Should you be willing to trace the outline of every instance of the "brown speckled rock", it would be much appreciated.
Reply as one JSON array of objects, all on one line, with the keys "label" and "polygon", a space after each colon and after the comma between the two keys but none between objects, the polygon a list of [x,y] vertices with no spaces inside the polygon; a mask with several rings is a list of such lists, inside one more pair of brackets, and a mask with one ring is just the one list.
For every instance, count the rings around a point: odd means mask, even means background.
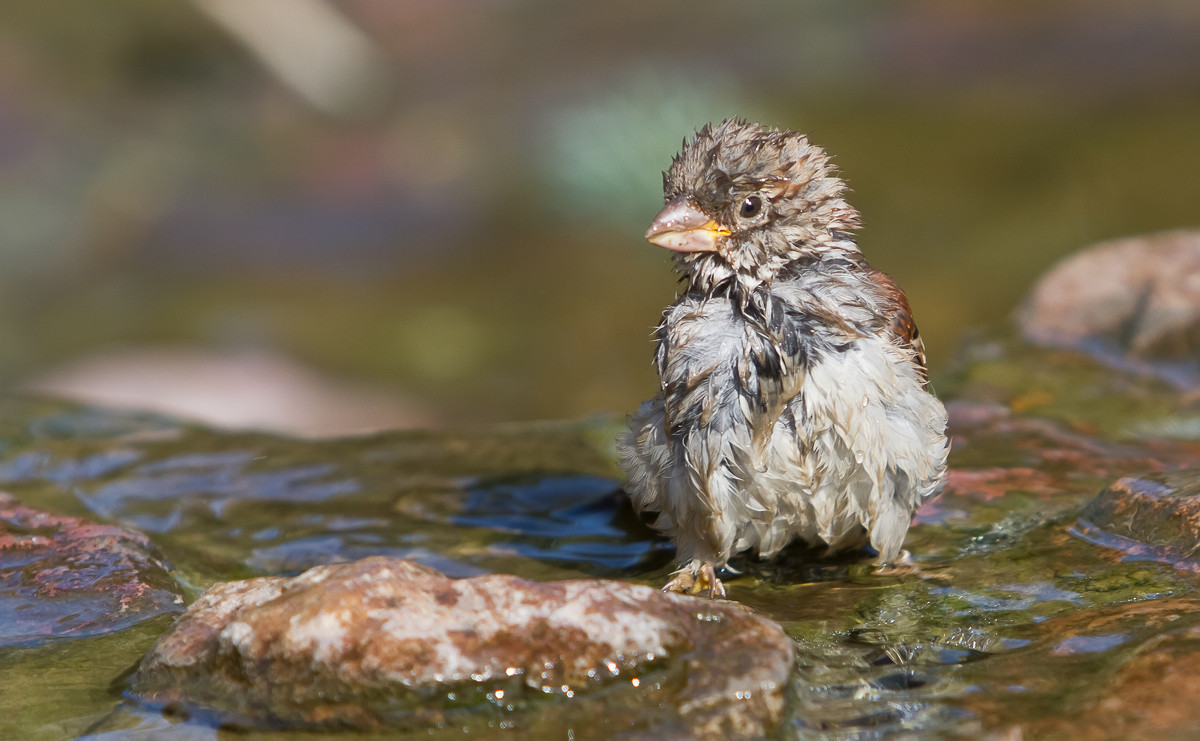
[{"label": "brown speckled rock", "polygon": [[708,737],[758,737],[780,720],[793,654],[792,643],[777,625],[731,603],[717,603],[614,581],[588,580],[537,583],[502,574],[455,580],[410,561],[375,556],[355,563],[315,567],[294,578],[267,577],[217,585],[200,598],[144,659],[134,680],[134,693],[150,704],[197,708],[243,723],[294,726],[436,726],[497,718],[518,727],[547,702],[572,704],[562,716],[587,728],[619,723],[617,730],[665,732]]},{"label": "brown speckled rock", "polygon": [[166,564],[144,535],[114,526],[96,524],[72,517],[60,516],[22,506],[10,494],[0,493],[0,645],[28,644],[50,637],[83,637],[122,629],[155,615],[183,610],[183,600]]},{"label": "brown speckled rock", "polygon": [[1106,242],[1066,257],[1041,278],[1017,314],[1023,335],[1036,343],[1055,346],[1075,346],[1086,340],[1103,340],[1114,343],[1131,356],[1142,358],[1193,358],[1200,347],[1200,231],[1177,231]]}]

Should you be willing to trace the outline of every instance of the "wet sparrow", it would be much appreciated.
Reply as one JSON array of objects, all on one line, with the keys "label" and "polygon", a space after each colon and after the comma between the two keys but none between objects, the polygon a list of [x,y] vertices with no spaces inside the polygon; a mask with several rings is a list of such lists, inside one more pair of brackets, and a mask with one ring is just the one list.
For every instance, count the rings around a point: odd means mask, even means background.
[{"label": "wet sparrow", "polygon": [[833,551],[871,543],[882,565],[895,561],[916,508],[944,484],[947,450],[945,409],[928,390],[923,348],[905,296],[893,280],[867,264],[850,233],[860,222],[826,153],[801,134],[730,120],[699,130],[664,173],[665,205],[646,232],[649,242],[676,252],[676,267],[687,287],[666,311],[657,332],[656,362],[662,391],[636,411],[618,446],[627,489],[637,510],[658,513],[653,525],[675,541],[681,568],[664,589],[725,595],[716,573],[733,554],[748,550],[769,559],[795,538]]}]

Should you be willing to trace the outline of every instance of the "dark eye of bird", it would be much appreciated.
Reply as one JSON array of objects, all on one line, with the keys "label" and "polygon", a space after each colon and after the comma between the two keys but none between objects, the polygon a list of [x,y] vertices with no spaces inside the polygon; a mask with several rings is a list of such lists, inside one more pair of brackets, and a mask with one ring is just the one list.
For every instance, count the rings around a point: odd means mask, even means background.
[{"label": "dark eye of bird", "polygon": [[752,195],[746,198],[742,203],[740,209],[740,216],[743,218],[752,218],[758,215],[762,208],[762,201],[760,197]]}]

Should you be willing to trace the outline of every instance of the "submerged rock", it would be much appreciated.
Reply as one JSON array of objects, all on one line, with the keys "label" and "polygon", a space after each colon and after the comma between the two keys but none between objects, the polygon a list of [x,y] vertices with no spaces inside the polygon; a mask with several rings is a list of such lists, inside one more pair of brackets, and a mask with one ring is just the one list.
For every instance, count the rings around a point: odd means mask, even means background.
[{"label": "submerged rock", "polygon": [[1091,730],[1094,738],[1169,736],[1195,738],[1200,732],[1200,708],[1193,702],[1180,702],[1180,698],[1195,697],[1200,691],[1200,627],[1194,625],[1164,633],[1149,641],[1132,657],[1118,668],[1105,688],[1101,699],[1087,716],[1091,724],[1080,723],[1075,726],[1077,731]]},{"label": "submerged rock", "polygon": [[183,598],[165,563],[144,535],[114,526],[96,524],[72,517],[56,515],[21,506],[13,496],[0,492],[0,646],[32,643],[48,637],[79,637],[119,630],[155,615],[183,610]]},{"label": "submerged rock", "polygon": [[[216,585],[201,597],[144,659],[133,681],[134,694],[150,704],[190,707],[228,720],[255,725],[372,727],[457,724],[498,713],[519,726],[522,713],[547,696],[581,705],[571,719],[635,730],[670,731],[709,737],[756,737],[768,732],[781,718],[794,645],[779,626],[734,604],[705,601],[614,581],[585,580],[539,583],[501,574],[455,580],[408,560],[375,557],[348,564],[315,567],[294,578],[267,577]],[[621,713],[603,712],[620,705]]]},{"label": "submerged rock", "polygon": [[1149,473],[1121,478],[1103,490],[1081,513],[1081,527],[1092,539],[1129,550],[1138,550],[1142,545],[1169,558],[1192,558],[1200,548],[1200,468],[1181,471]]},{"label": "submerged rock", "polygon": [[1093,615],[1077,615],[1054,621],[1061,624],[1050,629],[1055,634],[1072,633],[1073,637],[1057,641],[1053,650],[1057,657],[1069,662],[1100,653],[1104,644],[1112,647],[1105,671],[1093,673],[1087,681],[1061,682],[1059,690],[1065,696],[1064,709],[1049,717],[1020,720],[1020,730],[1025,738],[1051,739],[1066,738],[1083,740],[1151,738],[1190,739],[1200,735],[1200,706],[1183,698],[1195,697],[1200,690],[1200,626],[1196,625],[1197,601],[1193,598],[1167,599],[1120,605]]}]

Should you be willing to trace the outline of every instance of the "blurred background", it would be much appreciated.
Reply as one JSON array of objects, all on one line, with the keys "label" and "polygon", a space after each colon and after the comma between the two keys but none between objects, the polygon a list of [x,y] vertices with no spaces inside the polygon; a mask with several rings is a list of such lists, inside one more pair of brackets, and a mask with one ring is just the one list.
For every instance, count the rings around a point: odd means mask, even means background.
[{"label": "blurred background", "polygon": [[110,0],[101,6],[10,0],[0,6],[0,380],[7,386],[162,409],[219,423],[315,434],[628,412],[655,391],[649,334],[676,289],[668,255],[640,238],[661,202],[661,171],[693,127],[734,114],[805,132],[835,155],[865,221],[859,243],[873,263],[895,276],[910,295],[936,374],[967,329],[1002,322],[1037,275],[1064,254],[1100,239],[1197,225],[1200,163],[1200,5],[1193,0],[981,0],[722,2],[617,0],[584,5],[538,0],[192,0]]}]

